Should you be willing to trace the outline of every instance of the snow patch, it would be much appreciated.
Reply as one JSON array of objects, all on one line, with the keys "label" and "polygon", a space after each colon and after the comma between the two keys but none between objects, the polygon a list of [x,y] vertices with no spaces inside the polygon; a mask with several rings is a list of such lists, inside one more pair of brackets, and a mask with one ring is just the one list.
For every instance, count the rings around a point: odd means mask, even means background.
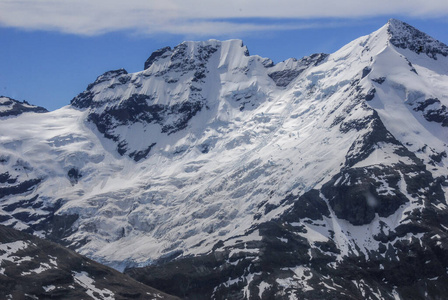
[{"label": "snow patch", "polygon": [[[115,299],[114,294],[113,292],[107,289],[101,289],[97,288],[94,284],[95,282],[91,277],[90,278],[88,273],[84,272],[73,272],[73,277],[76,283],[77,283],[83,287],[87,290],[86,293],[91,297],[96,300],[113,300]],[[100,298],[96,297],[97,294]]]}]

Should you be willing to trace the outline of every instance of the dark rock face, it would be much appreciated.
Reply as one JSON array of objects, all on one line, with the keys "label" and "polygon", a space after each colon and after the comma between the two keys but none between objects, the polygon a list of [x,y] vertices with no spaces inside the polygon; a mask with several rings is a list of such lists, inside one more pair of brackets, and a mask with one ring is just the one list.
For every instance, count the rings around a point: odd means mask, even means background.
[{"label": "dark rock face", "polygon": [[103,299],[110,297],[116,299],[146,299],[150,298],[165,299],[177,299],[143,284],[139,283],[127,276],[84,257],[62,246],[18,231],[4,226],[0,226],[0,254],[2,258],[0,265],[0,299],[87,299],[93,296]]},{"label": "dark rock face", "polygon": [[372,79],[372,81],[377,83],[380,84],[384,83],[386,79],[386,77],[378,77],[380,78],[376,78]]},{"label": "dark rock face", "polygon": [[68,171],[67,176],[68,176],[70,181],[72,185],[74,185],[78,183],[78,181],[82,176],[78,169],[76,168],[72,168]]},{"label": "dark rock face", "polygon": [[17,179],[18,178],[14,178],[8,173],[10,172],[0,173],[0,183],[4,184],[5,183],[12,184],[16,183]]},{"label": "dark rock face", "polygon": [[0,216],[5,222],[7,219],[10,226],[16,226],[19,222],[26,225],[28,229],[23,229],[24,232],[32,233],[38,231],[42,231],[47,233],[46,238],[50,240],[59,242],[61,244],[69,245],[63,240],[74,231],[71,227],[78,218],[78,215],[58,215],[57,212],[62,205],[62,200],[58,200],[53,206],[48,206],[42,198],[38,195],[32,196],[16,196],[18,199],[14,202],[5,202],[0,204],[1,210],[6,214]]},{"label": "dark rock face", "polygon": [[[89,84],[86,90],[71,100],[71,106],[78,108],[83,109],[91,107],[97,107],[104,103],[102,102],[97,102],[93,101],[95,94],[93,88],[97,85],[111,80],[116,78],[120,83],[124,84],[128,82],[129,80],[128,72],[123,69],[114,70],[108,71],[98,77],[93,83]],[[115,86],[109,86],[109,88],[113,88]]]},{"label": "dark rock face", "polygon": [[362,71],[361,79],[362,78],[363,78],[367,76],[371,71],[371,68],[369,67],[365,67]]},{"label": "dark rock face", "polygon": [[285,221],[292,222],[296,221],[301,219],[308,218],[312,220],[323,220],[323,217],[330,217],[330,213],[327,206],[326,202],[322,200],[319,194],[319,190],[312,189],[304,194],[298,198],[292,195],[287,197],[287,201],[294,203],[293,207],[288,213],[285,217]]},{"label": "dark rock face", "polygon": [[377,89],[373,88],[369,90],[365,97],[366,102],[367,101],[369,101],[373,100],[374,96],[375,96],[376,90]]},{"label": "dark rock face", "polygon": [[156,59],[165,55],[169,55],[168,51],[169,52],[171,51],[171,47],[165,47],[163,48],[158,50],[152,53],[149,58],[145,61],[144,68],[144,70],[148,69]]},{"label": "dark rock face", "polygon": [[[339,174],[334,177],[322,187],[321,192],[327,198],[332,209],[338,218],[344,219],[355,225],[369,224],[376,216],[387,217],[391,215],[402,205],[410,200],[400,191],[399,182],[404,181],[407,187],[407,193],[414,197],[421,198],[420,202],[427,197],[435,198],[424,193],[434,180],[421,161],[405,147],[387,130],[374,110],[371,116],[364,119],[352,121],[349,126],[343,122],[340,126],[343,132],[354,129],[373,128],[355,141],[346,156],[346,162]],[[376,150],[383,148],[393,149],[393,153],[412,163],[408,164],[400,163],[389,166],[383,164],[361,167],[356,167],[357,163],[366,159]],[[443,199],[442,192],[438,186],[438,198]]]},{"label": "dark rock face", "polygon": [[439,163],[443,160],[442,159],[447,157],[447,155],[446,151],[444,151],[430,155],[430,158],[435,162]]},{"label": "dark rock face", "polygon": [[344,219],[355,225],[369,224],[374,218],[376,213],[382,217],[387,217],[394,213],[400,206],[409,200],[401,193],[397,184],[401,178],[399,173],[395,169],[390,167],[383,166],[381,167],[370,167],[344,170],[338,175],[322,187],[322,193],[329,199],[329,203],[338,218]]},{"label": "dark rock face", "polygon": [[114,70],[108,71],[96,78],[95,82],[94,82],[88,85],[87,90],[89,90],[100,83],[104,82],[109,81],[114,78],[119,78],[120,83],[127,83],[126,77],[127,79],[128,77],[127,76],[123,76],[121,75],[126,75],[129,73],[124,69],[116,69],[118,70]]},{"label": "dark rock face", "polygon": [[5,182],[9,182],[13,183],[9,185],[4,187],[0,187],[0,199],[6,196],[12,195],[16,195],[26,193],[28,192],[41,182],[41,179],[37,178],[36,179],[32,179],[21,182],[20,182],[16,184],[13,184],[17,182],[14,179],[10,179]]},{"label": "dark rock face", "polygon": [[[62,198],[53,203],[46,197],[41,197],[38,193],[39,187],[47,179],[44,177],[34,177],[33,174],[34,169],[30,162],[25,161],[21,158],[16,158],[5,154],[1,159],[2,167],[9,171],[0,174],[0,218],[3,222],[7,221],[8,226],[19,228],[26,232],[44,232],[48,239],[64,243],[63,239],[68,235],[72,233],[71,225],[78,219],[78,215],[58,215],[57,213],[63,202]],[[74,184],[82,176],[77,169],[73,168],[67,174],[69,180]]]},{"label": "dark rock face", "polygon": [[448,56],[448,46],[441,42],[436,40],[406,23],[397,20],[391,19],[389,23],[388,31],[390,35],[390,43],[397,47],[404,49],[408,49],[418,54],[425,54],[431,58],[436,60],[437,59],[436,55],[439,54],[439,55]]},{"label": "dark rock face", "polygon": [[[146,157],[152,148],[156,143],[151,143],[147,148],[140,151],[128,152],[127,142],[118,135],[113,132],[118,126],[129,125],[136,123],[151,124],[158,124],[161,128],[161,132],[169,135],[177,132],[187,127],[189,121],[202,109],[204,105],[202,101],[194,101],[175,104],[171,106],[156,104],[149,104],[146,102],[152,98],[142,95],[133,95],[124,103],[117,107],[113,107],[101,113],[97,113],[93,112],[89,115],[88,120],[93,123],[104,136],[117,142],[118,144],[117,151],[122,155],[127,154],[136,161],[138,161]],[[176,115],[175,121],[168,121],[169,115]]]},{"label": "dark rock face", "polygon": [[279,71],[275,71],[268,74],[268,76],[272,78],[276,85],[281,87],[285,87],[304,71],[304,70],[310,66],[315,66],[319,64],[329,56],[323,53],[318,53],[301,59],[297,62],[297,66],[291,69],[286,69]]},{"label": "dark rock face", "polygon": [[0,117],[17,116],[23,113],[29,112],[40,113],[44,113],[49,111],[44,108],[39,106],[36,106],[32,105],[25,101],[21,102],[8,97],[2,96],[0,96]]},{"label": "dark rock face", "polygon": [[277,86],[285,87],[291,82],[305,70],[283,70],[281,71],[277,71],[269,74],[269,76],[273,79]]},{"label": "dark rock face", "polygon": [[444,127],[448,127],[448,110],[446,106],[441,104],[440,100],[436,98],[431,98],[424,101],[413,103],[413,110],[422,112],[423,116],[427,121],[439,123]]},{"label": "dark rock face", "polygon": [[93,105],[94,105],[93,99],[94,93],[90,90],[86,90],[71,100],[71,105],[78,108],[87,108]]},{"label": "dark rock face", "polygon": [[160,58],[169,58],[169,64],[167,68],[151,74],[157,77],[164,77],[167,83],[168,81],[173,79],[165,78],[168,73],[178,75],[179,77],[185,75],[190,72],[194,71],[196,79],[193,79],[193,82],[197,82],[201,79],[205,77],[206,69],[206,63],[215,52],[219,49],[220,45],[213,46],[211,45],[198,45],[195,53],[190,55],[187,51],[189,46],[185,43],[177,45],[173,50],[165,50],[162,55],[157,55],[151,59],[151,65]]},{"label": "dark rock face", "polygon": [[358,129],[369,127],[372,129],[362,136],[352,144],[346,156],[346,166],[351,167],[367,158],[376,148],[379,143],[390,144],[395,148],[394,153],[402,156],[406,156],[417,163],[418,161],[413,153],[406,148],[398,141],[395,138],[385,127],[378,115],[376,111],[372,111],[371,115],[359,120],[356,120],[347,124],[346,122],[342,122],[339,129],[343,132],[347,132],[353,128]]}]

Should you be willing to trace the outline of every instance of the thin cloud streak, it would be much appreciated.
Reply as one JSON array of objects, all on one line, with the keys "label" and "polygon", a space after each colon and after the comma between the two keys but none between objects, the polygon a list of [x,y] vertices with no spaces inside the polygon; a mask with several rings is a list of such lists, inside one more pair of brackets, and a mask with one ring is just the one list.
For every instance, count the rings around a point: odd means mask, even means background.
[{"label": "thin cloud streak", "polygon": [[[282,0],[275,1],[265,0],[229,0],[225,2],[212,0],[205,1],[201,0],[131,0],[127,1],[117,0],[38,0],[0,0],[0,26],[32,30],[56,31],[80,35],[97,35],[109,32],[126,30],[141,34],[175,34],[199,36],[212,34],[217,36],[258,31],[298,29],[323,26],[315,23],[306,24],[302,22],[315,18],[358,18],[398,14],[413,17],[437,17],[448,16],[448,1],[444,0],[426,1],[423,5],[421,0],[379,0],[375,1],[343,0],[316,0],[312,1]],[[294,25],[291,21],[287,23],[278,21],[283,18],[298,20]],[[255,19],[259,20],[252,22],[246,20]],[[278,20],[272,23],[272,19]]]}]

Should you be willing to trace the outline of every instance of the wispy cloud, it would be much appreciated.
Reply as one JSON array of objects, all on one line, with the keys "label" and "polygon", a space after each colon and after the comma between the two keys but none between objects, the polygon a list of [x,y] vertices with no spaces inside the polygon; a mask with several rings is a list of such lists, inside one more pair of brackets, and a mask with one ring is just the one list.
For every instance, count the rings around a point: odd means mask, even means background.
[{"label": "wispy cloud", "polygon": [[[276,0],[229,0],[225,1],[205,0],[62,0],[0,0],[0,26],[34,30],[48,30],[81,35],[96,35],[109,32],[125,30],[146,34],[158,34],[162,33],[190,35],[224,35],[264,30],[278,30],[295,29],[318,25],[312,23],[304,24],[303,20],[309,20],[313,18],[356,18],[393,15],[397,14],[415,17],[439,17],[448,16],[448,1],[444,0],[393,0],[362,1],[356,0]],[[281,22],[281,18],[287,18],[289,22]]]}]

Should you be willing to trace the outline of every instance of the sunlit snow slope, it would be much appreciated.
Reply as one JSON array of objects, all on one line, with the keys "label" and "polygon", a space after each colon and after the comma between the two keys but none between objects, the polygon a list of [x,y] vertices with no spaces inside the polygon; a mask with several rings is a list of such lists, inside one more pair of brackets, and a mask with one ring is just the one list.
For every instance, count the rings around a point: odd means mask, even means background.
[{"label": "sunlit snow slope", "polygon": [[[260,272],[243,271],[240,279],[232,278],[211,289],[216,297],[230,286],[247,298],[262,297],[264,291],[277,291],[285,296],[313,293],[312,283],[317,280],[302,265],[324,255],[334,268],[348,257],[368,257],[383,247],[395,249],[397,241],[428,238],[445,253],[448,219],[439,216],[446,216],[448,119],[448,47],[400,21],[392,20],[376,32],[353,41],[331,55],[317,54],[298,60],[291,59],[275,65],[268,59],[250,55],[240,40],[185,42],[175,47],[158,50],[147,60],[143,71],[131,74],[122,69],[103,73],[66,107],[43,114],[27,113],[0,118],[0,194],[3,224],[61,242],[92,258],[121,270],[128,267],[221,251],[230,259],[240,248],[263,261],[259,243],[273,238],[266,224],[276,223],[301,242],[299,260],[291,260],[288,278],[268,283]],[[364,295],[393,295],[397,290],[374,290]],[[335,289],[343,284],[328,280],[326,284]],[[250,241],[258,245],[248,249],[240,243]],[[422,215],[430,215],[425,226],[421,224]],[[288,238],[278,238],[278,243],[288,244]],[[399,254],[390,249],[390,256]]]}]

